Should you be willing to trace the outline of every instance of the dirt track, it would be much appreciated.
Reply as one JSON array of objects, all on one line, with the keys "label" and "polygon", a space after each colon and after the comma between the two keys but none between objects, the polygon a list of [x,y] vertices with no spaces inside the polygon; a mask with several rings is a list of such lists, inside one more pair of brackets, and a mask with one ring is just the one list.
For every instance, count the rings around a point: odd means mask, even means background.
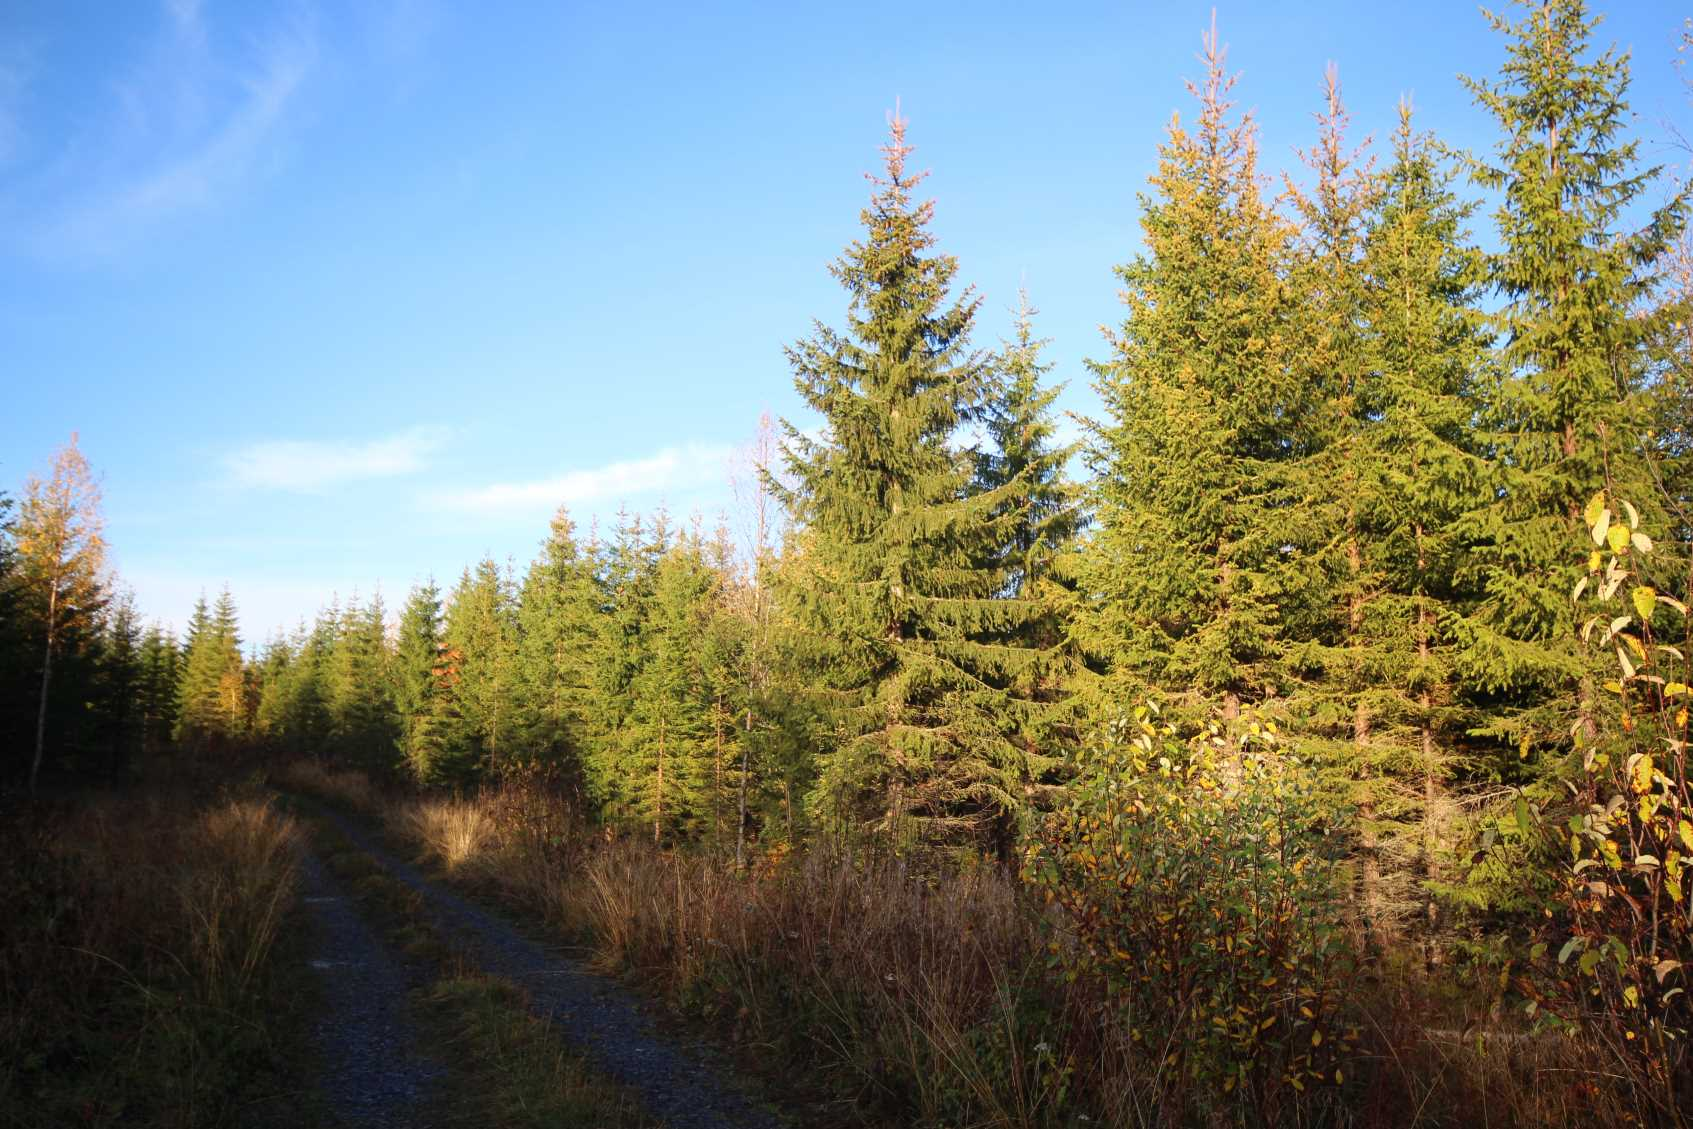
[{"label": "dirt track", "polygon": [[[711,1064],[705,1050],[659,1031],[631,991],[575,959],[525,935],[508,921],[455,894],[388,851],[369,830],[331,808],[313,808],[360,850],[377,860],[391,876],[417,892],[440,934],[487,972],[524,986],[533,1010],[610,1077],[638,1093],[649,1112],[673,1129],[779,1129],[785,1122],[750,1099]],[[319,863],[308,863],[306,905],[319,925],[322,942],[312,958],[320,962],[330,1008],[318,1035],[324,1053],[345,1063],[326,1083],[334,1087],[325,1097],[350,1124],[376,1126],[411,1124],[404,1111],[416,1107],[433,1076],[427,1062],[407,1056],[411,1036],[405,1024],[406,988],[402,961],[387,951],[344,901],[312,899],[337,896]]]}]

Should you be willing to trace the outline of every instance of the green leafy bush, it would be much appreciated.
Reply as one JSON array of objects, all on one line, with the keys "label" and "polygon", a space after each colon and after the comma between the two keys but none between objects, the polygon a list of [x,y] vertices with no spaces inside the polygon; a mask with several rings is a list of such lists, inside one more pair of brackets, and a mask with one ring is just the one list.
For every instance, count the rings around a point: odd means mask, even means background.
[{"label": "green leafy bush", "polygon": [[1147,705],[1104,729],[1083,756],[1065,804],[1048,818],[1026,849],[1025,874],[1063,913],[1051,960],[1070,975],[1099,977],[1146,1065],[1148,1095],[1167,1120],[1182,1120],[1194,1094],[1226,1094],[1248,1117],[1265,1122],[1286,1120],[1318,1090],[1345,1082],[1344,1057],[1356,1034],[1343,1028],[1341,1019],[1352,967],[1330,845],[1334,828],[1314,798],[1312,774],[1279,747],[1273,727],[1248,718],[1230,725],[1215,723],[1185,741]]},{"label": "green leafy bush", "polygon": [[1545,912],[1546,925],[1530,952],[1529,1007],[1605,1047],[1644,1108],[1663,1124],[1684,1125],[1693,1102],[1693,1061],[1686,1042],[1693,1027],[1693,1006],[1686,989],[1693,958],[1693,805],[1690,801],[1687,747],[1693,666],[1687,604],[1640,581],[1654,543],[1640,528],[1636,509],[1623,501],[1618,514],[1601,494],[1589,503],[1585,515],[1591,538],[1588,575],[1577,583],[1572,598],[1588,607],[1581,638],[1614,662],[1616,676],[1590,695],[1572,734],[1581,764],[1568,784],[1569,804],[1538,806],[1520,798],[1515,815],[1522,831],[1547,836],[1564,860]]}]

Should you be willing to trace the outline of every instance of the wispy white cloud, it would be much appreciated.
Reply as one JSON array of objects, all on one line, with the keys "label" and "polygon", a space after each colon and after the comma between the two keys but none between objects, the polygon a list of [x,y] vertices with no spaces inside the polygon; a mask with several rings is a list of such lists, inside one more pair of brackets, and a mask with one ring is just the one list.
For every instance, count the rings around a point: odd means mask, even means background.
[{"label": "wispy white cloud", "polygon": [[24,139],[23,118],[23,105],[26,93],[36,71],[36,52],[31,46],[22,42],[0,43],[0,167],[10,163],[20,151]]},{"label": "wispy white cloud", "polygon": [[164,0],[165,10],[172,20],[178,32],[184,37],[196,42],[203,40],[204,31],[201,19],[202,0]]},{"label": "wispy white cloud", "polygon": [[447,442],[450,433],[439,427],[419,427],[394,435],[365,441],[327,440],[270,440],[254,443],[228,454],[223,463],[236,486],[312,494],[345,482],[409,475],[426,470],[427,459]]},{"label": "wispy white cloud", "polygon": [[[217,37],[209,35],[199,0],[164,0],[161,26],[150,48],[141,52],[105,86],[108,103],[85,116],[90,125],[68,136],[30,175],[18,180],[14,198],[31,215],[31,248],[47,258],[102,259],[124,248],[165,220],[211,207],[230,196],[262,169],[318,57],[316,25],[310,8],[294,8],[291,16],[233,40],[241,50],[219,50]],[[5,140],[5,60],[0,57],[0,156]]]},{"label": "wispy white cloud", "polygon": [[544,511],[561,505],[582,506],[717,484],[726,478],[728,463],[735,453],[731,446],[694,443],[665,449],[645,458],[613,462],[602,466],[572,470],[537,480],[499,483],[437,493],[427,500],[437,508],[481,512]]}]

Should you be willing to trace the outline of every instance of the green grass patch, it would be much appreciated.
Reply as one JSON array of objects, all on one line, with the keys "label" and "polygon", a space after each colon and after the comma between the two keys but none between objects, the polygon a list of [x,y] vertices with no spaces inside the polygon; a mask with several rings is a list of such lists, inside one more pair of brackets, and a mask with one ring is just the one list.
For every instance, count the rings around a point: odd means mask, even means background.
[{"label": "green grass patch", "polygon": [[434,1114],[447,1123],[475,1125],[617,1128],[658,1125],[643,1113],[639,1098],[600,1073],[547,1023],[533,1015],[521,990],[508,981],[482,975],[466,952],[452,945],[432,924],[420,893],[391,875],[375,857],[354,847],[348,838],[325,821],[311,821],[312,832],[331,869],[345,881],[367,917],[379,927],[388,943],[436,977],[414,1000],[428,1055],[446,1067],[452,1077]]},{"label": "green grass patch", "polygon": [[508,981],[480,976],[461,976],[439,980],[420,995],[420,1009],[453,1074],[449,1115],[468,1124],[490,1124],[514,1127],[625,1129],[659,1124],[644,1113],[637,1097],[595,1072],[581,1056],[569,1050],[547,1023],[532,1016],[522,991]]}]

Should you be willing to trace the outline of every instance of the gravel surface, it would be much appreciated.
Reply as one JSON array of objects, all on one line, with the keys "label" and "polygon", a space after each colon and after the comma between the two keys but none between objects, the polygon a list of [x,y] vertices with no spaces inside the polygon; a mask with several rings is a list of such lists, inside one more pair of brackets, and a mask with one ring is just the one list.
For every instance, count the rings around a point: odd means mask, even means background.
[{"label": "gravel surface", "polygon": [[633,992],[575,959],[528,938],[508,922],[442,887],[386,850],[368,830],[338,812],[322,807],[319,811],[362,850],[379,860],[395,877],[419,893],[444,936],[467,950],[486,972],[520,983],[528,990],[534,1011],[549,1020],[562,1036],[585,1051],[605,1073],[639,1093],[649,1111],[673,1129],[781,1129],[783,1121],[752,1102],[708,1064],[701,1047],[684,1044],[657,1029]]},{"label": "gravel surface", "polygon": [[377,1129],[422,1125],[420,1115],[427,1093],[441,1071],[420,1056],[416,1028],[408,1012],[408,992],[413,985],[402,962],[371,928],[348,893],[315,855],[307,851],[302,866],[302,904],[312,924],[308,963],[321,984],[325,1006],[311,1033],[325,1068],[320,1087],[326,1104],[344,1126]]}]

